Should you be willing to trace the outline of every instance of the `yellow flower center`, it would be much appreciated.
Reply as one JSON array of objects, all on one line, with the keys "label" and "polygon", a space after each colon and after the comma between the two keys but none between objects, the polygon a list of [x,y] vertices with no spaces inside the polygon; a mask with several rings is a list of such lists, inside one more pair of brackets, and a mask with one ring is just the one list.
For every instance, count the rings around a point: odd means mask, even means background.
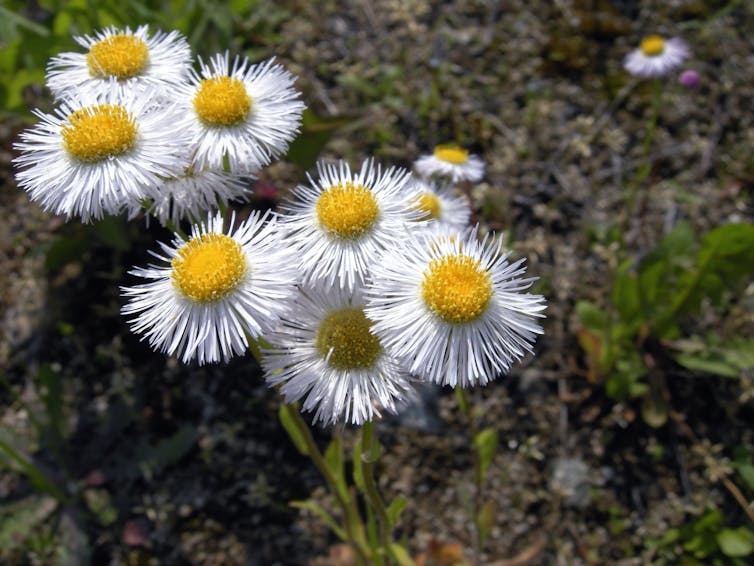
[{"label": "yellow flower center", "polygon": [[647,56],[652,57],[657,56],[663,53],[665,46],[665,41],[660,35],[651,35],[642,39],[640,46],[641,51]]},{"label": "yellow flower center", "polygon": [[465,323],[475,320],[484,312],[493,293],[491,276],[488,271],[482,268],[479,261],[465,254],[456,254],[433,259],[428,268],[423,274],[422,293],[424,301],[434,313],[447,322],[454,323]]},{"label": "yellow flower center", "polygon": [[440,145],[434,148],[434,155],[439,159],[457,165],[465,163],[468,159],[468,151],[453,145]]},{"label": "yellow flower center", "polygon": [[440,212],[441,208],[440,201],[436,195],[430,192],[424,192],[414,200],[414,208],[424,213],[421,217],[420,220],[435,219],[440,218]]},{"label": "yellow flower center", "polygon": [[138,129],[134,117],[122,106],[111,104],[101,104],[87,107],[77,110],[68,116],[67,123],[62,126],[61,133],[64,148],[77,159],[88,162],[94,162],[123,154],[132,149],[137,139]]},{"label": "yellow flower center", "polygon": [[227,76],[219,76],[202,80],[193,101],[194,107],[200,119],[209,126],[230,126],[242,123],[247,118],[253,100],[246,90],[244,83],[239,79]]},{"label": "yellow flower center", "polygon": [[317,332],[316,341],[316,349],[324,359],[329,354],[328,366],[343,370],[365,369],[372,367],[381,352],[381,346],[378,337],[370,332],[372,323],[366,317],[362,308],[347,307],[329,314],[322,322]]},{"label": "yellow flower center", "polygon": [[379,210],[377,200],[370,189],[362,185],[349,182],[342,183],[332,186],[321,194],[316,203],[316,209],[318,220],[325,229],[342,238],[349,239],[356,239],[360,237],[372,227],[378,218]]},{"label": "yellow flower center", "polygon": [[177,251],[177,256],[171,262],[173,283],[183,294],[197,302],[206,303],[221,299],[235,289],[247,271],[246,261],[241,245],[232,238],[224,234],[206,233],[191,239]]},{"label": "yellow flower center", "polygon": [[135,36],[127,34],[118,34],[106,38],[92,45],[86,58],[90,74],[95,77],[114,77],[118,79],[127,79],[139,75],[144,69],[148,62],[149,51],[145,41]]}]

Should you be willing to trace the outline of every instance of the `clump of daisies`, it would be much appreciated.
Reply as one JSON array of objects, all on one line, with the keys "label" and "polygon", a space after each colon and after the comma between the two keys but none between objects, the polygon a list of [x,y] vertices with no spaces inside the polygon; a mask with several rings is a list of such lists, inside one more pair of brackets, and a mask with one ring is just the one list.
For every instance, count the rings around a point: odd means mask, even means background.
[{"label": "clump of daisies", "polygon": [[[251,350],[259,354],[267,383],[279,390],[287,402],[300,401],[318,422],[364,425],[385,412],[395,413],[413,399],[416,381],[463,387],[487,384],[530,352],[541,329],[537,321],[545,307],[543,297],[527,292],[535,279],[525,276],[524,260],[512,261],[493,235],[479,240],[468,198],[456,191],[458,182],[467,187],[484,177],[484,161],[456,145],[442,145],[413,164],[417,175],[397,166],[384,167],[369,158],[353,170],[347,162],[319,163],[307,183],[294,188],[278,213],[254,213],[242,221],[223,213],[227,206],[250,196],[249,182],[262,168],[284,155],[299,129],[304,106],[293,84],[296,78],[273,60],[255,64],[242,57],[221,53],[192,65],[190,50],[180,33],[153,32],[143,25],[135,30],[111,28],[76,39],[86,53],[65,53],[51,59],[46,80],[58,103],[53,115],[35,111],[41,122],[20,135],[17,182],[46,210],[85,222],[125,211],[132,218],[143,212],[176,232],[171,242],[158,244],[152,264],[129,271],[136,282],[122,287],[123,313],[131,329],[156,350],[198,364],[226,362]],[[192,226],[186,234],[177,227],[187,220]]]},{"label": "clump of daisies", "polygon": [[21,134],[21,142],[14,147],[22,153],[16,160],[18,184],[46,211],[87,222],[126,210],[132,218],[144,207],[148,216],[154,216],[163,224],[174,224],[183,219],[200,221],[208,211],[231,202],[247,200],[250,194],[248,182],[259,170],[287,151],[288,144],[299,132],[304,105],[293,85],[295,77],[272,59],[258,64],[222,52],[210,58],[208,65],[199,60],[199,71],[194,70],[190,48],[179,31],[151,33],[147,25],[136,29],[111,27],[75,39],[85,52],[64,53],[52,58],[47,69],[46,84],[59,104],[52,114],[34,110],[41,122]]}]

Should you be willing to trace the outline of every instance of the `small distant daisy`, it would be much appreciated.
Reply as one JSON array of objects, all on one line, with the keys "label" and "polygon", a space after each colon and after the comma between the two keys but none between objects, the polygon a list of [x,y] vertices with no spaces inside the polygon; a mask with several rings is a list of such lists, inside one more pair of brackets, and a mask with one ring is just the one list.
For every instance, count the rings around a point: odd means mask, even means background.
[{"label": "small distant daisy", "polygon": [[414,164],[415,171],[422,177],[427,178],[435,176],[443,177],[455,183],[461,181],[478,182],[484,175],[484,163],[478,156],[471,154],[466,150],[454,145],[440,145],[434,148],[433,154],[420,157]]},{"label": "small distant daisy", "polygon": [[201,75],[193,73],[189,84],[180,91],[179,96],[185,109],[185,117],[181,125],[191,132],[195,163],[201,168],[223,169],[225,159],[232,173],[253,173],[287,151],[288,145],[295,137],[300,127],[304,105],[298,98],[300,94],[292,86],[296,78],[280,65],[274,65],[272,59],[257,65],[251,65],[247,59],[236,57],[231,67],[228,52],[214,56],[208,65],[201,62]]},{"label": "small distant daisy", "polygon": [[[170,222],[176,226],[182,220],[187,219],[196,223],[210,210],[217,209],[220,204],[226,208],[230,201],[247,202],[252,194],[248,178],[218,171],[204,170],[198,172],[190,171],[178,177],[167,179],[157,187],[151,196],[152,200],[146,211],[148,215],[156,218],[163,226]],[[143,210],[142,203],[133,203],[128,214],[133,217]]]},{"label": "small distant daisy", "polygon": [[407,373],[384,350],[379,339],[371,330],[372,323],[365,316],[363,299],[358,292],[354,294],[338,288],[317,287],[306,289],[298,294],[293,307],[277,331],[266,338],[272,347],[263,351],[262,363],[270,386],[281,385],[280,391],[288,403],[303,399],[303,410],[316,412],[313,420],[333,424],[341,420],[358,425],[380,416],[381,408],[393,414],[413,398],[413,389]]},{"label": "small distant daisy", "polygon": [[642,39],[639,47],[627,55],[624,60],[624,66],[627,71],[634,76],[648,78],[663,76],[680,66],[689,55],[689,48],[685,41],[679,38],[665,39],[658,35],[650,35]]},{"label": "small distant daisy", "polygon": [[41,122],[19,135],[22,141],[13,146],[22,153],[13,161],[22,169],[15,174],[17,181],[42,208],[53,213],[80,217],[83,222],[109,214],[116,214],[131,202],[138,202],[149,196],[149,190],[164,179],[182,173],[187,165],[185,150],[187,138],[177,125],[178,119],[174,108],[157,105],[154,94],[146,92],[139,95],[130,94],[121,97],[84,95],[67,98],[53,114],[35,111]]},{"label": "small distant daisy", "polygon": [[467,387],[477,384],[484,385],[499,374],[508,372],[512,364],[531,351],[535,336],[543,331],[533,318],[540,316],[545,307],[543,296],[522,292],[529,288],[535,278],[521,278],[525,270],[522,259],[511,264],[496,242],[486,237],[480,243],[475,229],[443,238],[427,232],[409,233],[402,246],[384,256],[373,268],[370,283],[366,290],[367,302],[366,315],[375,322],[373,328],[388,352],[395,356],[411,373],[438,384]]},{"label": "small distant daisy", "polygon": [[471,215],[471,211],[468,200],[464,197],[454,194],[452,184],[446,184],[439,185],[434,182],[416,178],[411,188],[411,195],[408,201],[408,205],[418,210],[422,215],[420,220],[433,220],[441,226],[461,230],[467,228]]},{"label": "small distant daisy", "polygon": [[129,321],[132,331],[147,339],[153,349],[178,356],[185,362],[195,359],[201,364],[229,360],[232,356],[245,354],[249,347],[249,342],[273,327],[289,307],[289,302],[295,290],[296,274],[293,258],[278,236],[276,222],[267,215],[255,213],[233,230],[233,218],[226,233],[223,229],[223,216],[209,217],[206,224],[195,225],[189,240],[177,235],[171,245],[161,244],[162,254],[153,254],[164,264],[134,269],[130,273],[150,282],[120,289],[129,302],[122,308],[123,315],[135,317]]},{"label": "small distant daisy", "polygon": [[150,36],[147,24],[133,31],[127,27],[123,30],[110,27],[96,33],[93,37],[89,35],[74,37],[75,41],[88,50],[87,53],[66,52],[52,58],[47,68],[47,85],[57,98],[65,97],[82,90],[89,91],[96,95],[110,91],[112,82],[116,83],[121,94],[128,91],[173,89],[187,80],[192,60],[190,48],[184,37],[177,30],[166,33],[159,31]]},{"label": "small distant daisy", "polygon": [[370,266],[381,251],[397,243],[403,235],[406,222],[420,217],[420,212],[406,205],[405,190],[411,176],[407,170],[392,168],[383,170],[371,160],[366,160],[358,173],[353,174],[346,163],[341,162],[337,165],[317,164],[318,181],[309,178],[310,186],[300,185],[292,190],[292,200],[282,206],[286,213],[281,219],[289,231],[299,250],[298,262],[307,281],[323,281],[330,285],[341,285],[353,290],[364,282]]}]

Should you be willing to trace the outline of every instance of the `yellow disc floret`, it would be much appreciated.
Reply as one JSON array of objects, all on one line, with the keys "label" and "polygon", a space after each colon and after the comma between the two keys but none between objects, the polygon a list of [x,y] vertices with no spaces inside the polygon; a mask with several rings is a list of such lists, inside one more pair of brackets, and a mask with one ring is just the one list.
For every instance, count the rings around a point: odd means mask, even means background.
[{"label": "yellow disc floret", "polygon": [[466,163],[469,155],[468,151],[453,145],[440,145],[434,148],[434,154],[437,158],[450,163],[458,165]]},{"label": "yellow disc floret", "polygon": [[119,34],[102,39],[91,46],[86,58],[90,74],[95,77],[114,77],[118,79],[127,79],[139,75],[148,64],[149,52],[147,45],[142,39],[130,34]]},{"label": "yellow disc floret", "polygon": [[171,262],[173,284],[186,296],[198,302],[207,303],[221,299],[236,288],[244,276],[247,270],[246,260],[241,245],[232,238],[223,234],[205,233],[190,240],[177,251],[177,256]]},{"label": "yellow disc floret", "polygon": [[331,233],[345,239],[356,239],[362,236],[372,227],[379,217],[379,208],[377,200],[370,189],[362,185],[349,182],[342,182],[330,187],[321,194],[316,203],[316,212],[319,221],[324,228]]},{"label": "yellow disc floret", "polygon": [[439,198],[434,194],[430,192],[424,192],[415,199],[413,207],[423,213],[420,220],[436,219],[440,218],[441,206]]},{"label": "yellow disc floret", "polygon": [[319,354],[325,359],[329,354],[328,365],[334,368],[344,370],[366,369],[372,367],[381,352],[381,346],[378,337],[370,332],[372,323],[366,317],[362,308],[348,307],[329,314],[322,322],[317,332],[316,341],[316,348]]},{"label": "yellow disc floret", "polygon": [[253,100],[246,90],[244,83],[239,79],[227,76],[218,76],[202,80],[193,101],[194,107],[200,119],[209,126],[233,126],[241,123],[247,118]]},{"label": "yellow disc floret", "polygon": [[436,258],[431,261],[427,270],[423,273],[422,294],[425,304],[438,316],[449,323],[465,323],[473,321],[483,314],[493,293],[491,275],[481,265],[479,261],[465,254],[453,254]]},{"label": "yellow disc floret", "polygon": [[135,119],[124,107],[113,104],[101,104],[87,107],[77,110],[68,116],[67,123],[62,126],[61,133],[64,148],[74,157],[82,161],[94,162],[126,153],[133,147],[137,139],[138,129]]},{"label": "yellow disc floret", "polygon": [[665,46],[665,41],[660,35],[650,35],[644,38],[643,38],[640,44],[640,48],[644,55],[651,57],[657,56],[663,53]]}]

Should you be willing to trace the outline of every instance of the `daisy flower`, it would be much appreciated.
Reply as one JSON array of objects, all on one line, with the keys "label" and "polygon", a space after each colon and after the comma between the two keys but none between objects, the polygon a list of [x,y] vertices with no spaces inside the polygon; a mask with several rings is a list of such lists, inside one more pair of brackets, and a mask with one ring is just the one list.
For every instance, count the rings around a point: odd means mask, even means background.
[{"label": "daisy flower", "polygon": [[148,198],[150,190],[163,180],[183,172],[187,165],[185,153],[187,138],[177,125],[177,116],[173,108],[158,105],[152,92],[137,94],[132,93],[122,97],[86,94],[68,97],[53,114],[33,111],[42,121],[20,135],[21,142],[13,145],[22,154],[13,161],[20,169],[15,176],[20,186],[47,211],[68,217],[79,216],[84,223],[107,214],[117,214],[125,205]]},{"label": "daisy flower", "polygon": [[206,224],[195,225],[189,240],[177,235],[171,245],[161,244],[162,253],[153,253],[163,264],[133,269],[130,274],[149,281],[132,287],[121,287],[122,294],[129,299],[121,313],[132,317],[129,322],[132,331],[147,339],[153,349],[179,356],[184,363],[197,358],[199,364],[228,360],[249,350],[250,342],[277,324],[295,290],[294,258],[278,237],[276,222],[267,214],[254,213],[234,230],[232,218],[226,234],[221,215],[209,216]]},{"label": "daisy flower", "polygon": [[422,179],[415,179],[411,188],[413,193],[407,204],[421,212],[421,220],[434,220],[439,226],[461,230],[467,228],[471,215],[471,211],[468,200],[464,197],[454,194],[452,184],[446,183],[438,186],[435,182]]},{"label": "daisy flower", "polygon": [[282,206],[287,213],[281,219],[290,233],[291,240],[296,242],[299,251],[298,262],[306,280],[310,282],[323,281],[329,286],[338,285],[353,289],[362,284],[366,277],[370,266],[380,252],[398,242],[403,236],[405,222],[420,218],[420,212],[407,206],[405,192],[411,174],[406,170],[393,168],[383,170],[371,160],[366,160],[358,173],[353,174],[347,164],[342,161],[337,165],[316,164],[319,178],[316,182],[309,176],[310,186],[300,185],[292,190],[292,200]]},{"label": "daisy flower", "polygon": [[432,155],[425,155],[419,158],[414,164],[414,169],[421,177],[428,178],[434,176],[444,177],[455,183],[461,181],[478,182],[484,176],[484,162],[476,155],[471,154],[466,150],[454,145],[437,145]]},{"label": "daisy flower", "polygon": [[305,106],[298,98],[300,94],[292,86],[296,78],[280,65],[273,65],[272,59],[257,65],[251,65],[247,59],[236,57],[231,67],[228,52],[214,56],[208,65],[200,61],[201,69],[200,75],[192,71],[190,82],[178,92],[185,114],[182,124],[192,135],[192,149],[196,166],[223,170],[225,159],[232,173],[253,173],[287,151],[288,145],[297,134]]},{"label": "daisy flower", "polygon": [[[152,202],[146,212],[148,216],[153,216],[164,226],[169,222],[177,226],[181,220],[186,219],[196,222],[210,210],[217,209],[219,204],[226,208],[230,201],[247,202],[252,193],[247,178],[219,171],[206,170],[195,172],[190,170],[183,175],[165,180],[152,194]],[[134,218],[144,209],[141,203],[133,203],[129,210],[129,217]]]},{"label": "daisy flower", "polygon": [[285,316],[277,331],[266,337],[272,348],[263,351],[262,363],[268,384],[272,386],[280,385],[280,391],[287,403],[303,399],[303,410],[315,412],[314,421],[333,424],[340,420],[359,425],[380,416],[381,408],[393,414],[413,398],[413,389],[407,373],[384,350],[379,339],[371,330],[372,323],[365,316],[363,298],[359,292],[351,293],[343,289],[320,286],[299,291],[289,315]]},{"label": "daisy flower", "polygon": [[88,35],[73,37],[77,43],[87,49],[87,53],[66,52],[52,58],[47,68],[46,83],[56,98],[66,97],[78,91],[84,90],[99,94],[110,92],[112,82],[118,85],[119,95],[129,91],[155,90],[161,91],[173,89],[187,80],[192,60],[190,48],[184,37],[177,30],[166,33],[159,31],[150,36],[147,24],[133,31],[128,27],[124,30],[110,27],[96,33],[93,37]]},{"label": "daisy flower", "polygon": [[531,286],[535,278],[521,278],[525,270],[522,259],[511,264],[496,242],[487,237],[479,242],[476,228],[462,233],[440,235],[423,232],[407,233],[400,247],[384,255],[372,270],[370,283],[367,288],[367,316],[375,322],[373,329],[389,353],[395,356],[411,373],[438,384],[467,387],[477,384],[484,385],[499,374],[508,372],[513,364],[531,350],[536,335],[543,331],[534,320],[545,309],[544,297],[523,292]]},{"label": "daisy flower", "polygon": [[641,40],[640,47],[627,55],[624,60],[624,67],[632,75],[645,78],[659,77],[664,75],[680,66],[689,55],[688,45],[680,38],[665,39],[658,35],[650,35]]}]

